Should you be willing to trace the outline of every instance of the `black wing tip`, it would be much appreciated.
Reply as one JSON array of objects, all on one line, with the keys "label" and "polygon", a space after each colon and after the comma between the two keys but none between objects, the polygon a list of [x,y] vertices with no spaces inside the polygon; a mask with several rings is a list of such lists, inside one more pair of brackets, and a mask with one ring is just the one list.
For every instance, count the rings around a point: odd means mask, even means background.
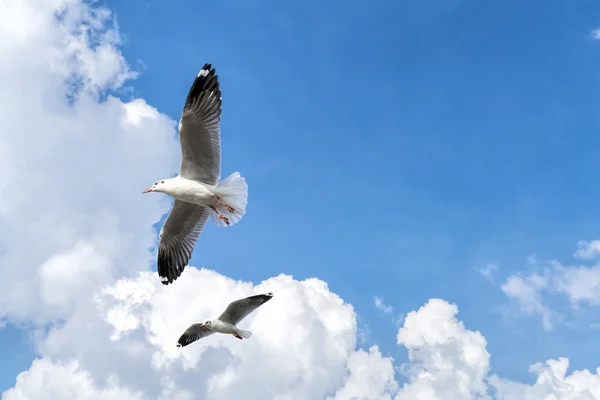
[{"label": "black wing tip", "polygon": [[203,67],[201,69],[198,74],[198,76],[206,76],[212,73],[214,74],[216,70],[214,69],[210,63],[205,63]]},{"label": "black wing tip", "polygon": [[157,263],[157,267],[158,273],[160,280],[163,285],[168,285],[174,283],[181,275],[186,266],[180,267],[174,262],[159,248]]},{"label": "black wing tip", "polygon": [[206,63],[199,72],[194,81],[188,93],[185,107],[190,107],[204,92],[213,92],[218,99],[221,97],[218,77],[215,70],[210,63]]},{"label": "black wing tip", "polygon": [[193,335],[191,336],[184,333],[178,340],[177,347],[185,347],[196,341],[196,339],[194,339]]}]

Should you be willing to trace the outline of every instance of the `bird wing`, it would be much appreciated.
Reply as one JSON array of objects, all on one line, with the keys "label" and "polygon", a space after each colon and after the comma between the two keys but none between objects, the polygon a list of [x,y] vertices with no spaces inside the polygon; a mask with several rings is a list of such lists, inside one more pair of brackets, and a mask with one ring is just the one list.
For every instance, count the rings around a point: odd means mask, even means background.
[{"label": "bird wing", "polygon": [[220,178],[221,149],[220,144],[220,121],[222,100],[219,86],[218,77],[215,73],[215,68],[211,69],[211,64],[205,64],[199,73],[189,91],[179,125],[179,129],[182,158],[180,173],[183,178],[197,180],[210,185],[215,185]]},{"label": "bird wing", "polygon": [[172,209],[161,230],[157,264],[158,268],[158,273],[162,283],[166,285],[171,283],[178,278],[189,261],[196,243],[209,216],[209,212],[207,208],[178,200],[175,200]]},{"label": "bird wing", "polygon": [[211,330],[199,323],[197,323],[190,326],[181,336],[178,341],[177,347],[184,347],[200,339],[209,336],[215,332]]},{"label": "bird wing", "polygon": [[263,304],[268,301],[274,296],[271,292],[267,294],[263,294],[251,296],[246,298],[234,301],[230,303],[225,311],[219,316],[219,320],[230,323],[234,325],[238,323]]}]

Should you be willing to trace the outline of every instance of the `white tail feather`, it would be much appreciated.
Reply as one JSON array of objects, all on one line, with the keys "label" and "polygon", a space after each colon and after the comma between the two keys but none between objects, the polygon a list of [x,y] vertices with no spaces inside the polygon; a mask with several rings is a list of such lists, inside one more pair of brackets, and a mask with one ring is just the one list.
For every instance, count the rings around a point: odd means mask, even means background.
[{"label": "white tail feather", "polygon": [[252,332],[243,330],[238,328],[236,329],[236,333],[242,337],[242,338],[247,339],[251,337],[252,336]]},{"label": "white tail feather", "polygon": [[[239,172],[235,172],[217,184],[213,189],[214,193],[220,197],[223,202],[232,207],[234,211],[230,212],[222,205],[216,207],[221,214],[227,217],[229,221],[229,225],[232,225],[240,221],[246,212],[248,193],[248,187],[245,181],[245,178],[240,175]],[[214,211],[211,211],[211,219],[216,226],[221,227],[228,226],[225,222],[220,219]]]}]

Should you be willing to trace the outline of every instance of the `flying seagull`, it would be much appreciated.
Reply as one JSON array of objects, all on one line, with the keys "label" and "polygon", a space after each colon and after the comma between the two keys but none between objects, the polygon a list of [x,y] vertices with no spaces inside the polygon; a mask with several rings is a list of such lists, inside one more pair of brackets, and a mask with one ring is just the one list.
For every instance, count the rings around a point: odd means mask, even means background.
[{"label": "flying seagull", "polygon": [[216,332],[227,334],[231,334],[239,339],[251,338],[252,332],[239,329],[236,325],[256,309],[268,301],[273,297],[273,293],[266,293],[252,296],[234,301],[229,304],[227,308],[217,319],[191,325],[182,335],[178,341],[177,347],[184,347],[204,337],[206,337]]},{"label": "flying seagull", "polygon": [[171,196],[175,199],[172,209],[160,232],[160,242],[158,252],[158,273],[162,283],[168,285],[179,277],[188,263],[196,243],[209,216],[217,226],[222,227],[237,223],[246,212],[248,188],[244,178],[237,172],[219,182],[221,157],[220,140],[221,93],[217,76],[210,64],[205,64],[198,74],[188,94],[178,128],[180,139],[182,159],[179,175],[174,178],[157,181],[142,193],[161,192]]}]

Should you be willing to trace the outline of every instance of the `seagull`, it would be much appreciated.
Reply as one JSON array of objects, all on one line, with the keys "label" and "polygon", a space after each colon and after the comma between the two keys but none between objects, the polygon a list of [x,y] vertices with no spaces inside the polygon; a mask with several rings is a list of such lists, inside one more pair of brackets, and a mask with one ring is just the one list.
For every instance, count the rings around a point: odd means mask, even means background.
[{"label": "seagull", "polygon": [[161,282],[166,285],[172,283],[180,276],[191,257],[193,250],[207,220],[209,215],[216,226],[223,227],[235,224],[244,216],[247,203],[248,189],[245,179],[237,171],[219,182],[221,154],[220,143],[220,122],[222,101],[218,78],[210,64],[205,64],[196,77],[188,95],[178,127],[182,156],[179,175],[173,178],[157,181],[142,193],[161,192],[175,198],[172,209],[159,234],[160,241],[158,252],[157,268]]},{"label": "seagull", "polygon": [[244,338],[251,338],[252,332],[239,329],[236,325],[256,309],[268,301],[273,297],[273,293],[268,293],[251,296],[231,302],[223,313],[217,319],[191,325],[182,335],[178,341],[177,347],[184,347],[200,339],[208,336],[216,332],[227,334],[231,334],[240,340]]}]

